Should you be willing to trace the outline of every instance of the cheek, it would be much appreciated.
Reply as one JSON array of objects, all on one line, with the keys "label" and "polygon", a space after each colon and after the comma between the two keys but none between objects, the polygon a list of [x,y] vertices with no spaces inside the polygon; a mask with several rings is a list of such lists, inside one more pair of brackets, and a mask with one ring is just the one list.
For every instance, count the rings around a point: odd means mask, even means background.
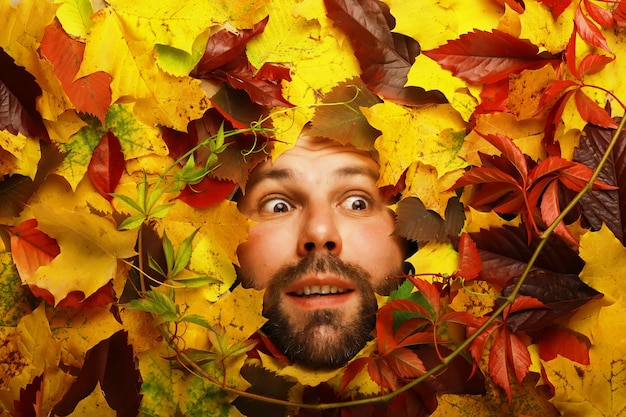
[{"label": "cheek", "polygon": [[260,289],[265,288],[272,275],[287,261],[284,256],[287,251],[288,237],[281,233],[280,227],[273,230],[268,230],[261,225],[257,225],[250,229],[247,241],[240,245],[237,250],[237,254],[239,259],[241,270],[241,274],[245,284],[253,286]]}]

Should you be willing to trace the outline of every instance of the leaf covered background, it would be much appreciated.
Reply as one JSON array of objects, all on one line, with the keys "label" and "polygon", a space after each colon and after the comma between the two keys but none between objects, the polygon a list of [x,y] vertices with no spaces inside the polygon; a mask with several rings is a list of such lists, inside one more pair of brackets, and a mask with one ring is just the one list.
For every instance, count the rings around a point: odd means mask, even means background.
[{"label": "leaf covered background", "polygon": [[[286,0],[189,2],[0,0],[0,200],[0,409],[3,416],[82,415],[87,410],[102,415],[281,415],[403,415],[620,416],[626,412],[623,274],[626,269],[626,138],[619,131],[625,110],[626,86],[620,74],[625,58],[626,2],[481,0],[471,1]],[[347,367],[328,372],[306,370],[289,363],[260,334],[262,293],[236,286],[236,247],[246,239],[249,225],[229,197],[246,182],[252,167],[291,148],[305,125],[309,131],[370,152],[380,161],[380,188],[391,196],[398,195],[396,233],[417,243],[419,249],[408,259],[414,269],[398,292],[381,301],[375,338]],[[457,389],[441,391],[438,380],[445,380]]]}]

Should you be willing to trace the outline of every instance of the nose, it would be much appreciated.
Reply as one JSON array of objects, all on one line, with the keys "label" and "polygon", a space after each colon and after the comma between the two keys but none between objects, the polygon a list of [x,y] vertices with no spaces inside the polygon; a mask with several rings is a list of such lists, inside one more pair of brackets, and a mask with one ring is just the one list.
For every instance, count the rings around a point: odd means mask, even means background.
[{"label": "nose", "polygon": [[300,236],[298,242],[298,255],[303,257],[315,252],[322,253],[327,253],[335,255],[339,255],[342,248],[342,241],[336,220],[336,215],[330,206],[321,204],[309,207],[303,214]]}]

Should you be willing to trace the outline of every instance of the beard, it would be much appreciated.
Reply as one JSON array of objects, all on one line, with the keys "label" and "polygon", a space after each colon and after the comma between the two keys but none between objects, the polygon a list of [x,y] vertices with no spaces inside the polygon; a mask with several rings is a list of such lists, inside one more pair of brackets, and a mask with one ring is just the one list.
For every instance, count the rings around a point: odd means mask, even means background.
[{"label": "beard", "polygon": [[[283,267],[272,277],[265,293],[263,315],[268,319],[262,330],[277,347],[292,361],[311,368],[326,369],[337,368],[344,365],[359,352],[372,337],[371,333],[375,327],[378,306],[374,291],[387,294],[397,286],[397,282],[385,279],[380,287],[375,289],[371,286],[372,276],[357,265],[347,263],[332,255],[321,257],[312,255],[295,264]],[[355,288],[359,297],[357,311],[353,316],[340,309],[321,309],[297,313],[297,317],[285,310],[281,300],[283,288],[307,275],[317,273],[331,273],[349,281]]]}]

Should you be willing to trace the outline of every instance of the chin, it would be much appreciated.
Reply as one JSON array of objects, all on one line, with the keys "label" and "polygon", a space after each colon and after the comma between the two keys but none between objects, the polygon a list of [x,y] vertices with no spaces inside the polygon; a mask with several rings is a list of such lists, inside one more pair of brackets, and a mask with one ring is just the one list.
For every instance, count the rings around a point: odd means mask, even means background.
[{"label": "chin", "polygon": [[[307,314],[304,325],[294,326],[294,321],[277,309],[279,311],[268,311],[266,315],[268,320],[263,329],[272,342],[293,362],[306,367],[318,369],[332,369],[342,367],[360,351],[371,338],[371,333],[375,325],[375,315],[372,311],[367,312],[363,309],[350,320],[346,321],[340,312],[333,310],[318,310]],[[299,317],[297,321],[301,323],[303,318]]]}]

